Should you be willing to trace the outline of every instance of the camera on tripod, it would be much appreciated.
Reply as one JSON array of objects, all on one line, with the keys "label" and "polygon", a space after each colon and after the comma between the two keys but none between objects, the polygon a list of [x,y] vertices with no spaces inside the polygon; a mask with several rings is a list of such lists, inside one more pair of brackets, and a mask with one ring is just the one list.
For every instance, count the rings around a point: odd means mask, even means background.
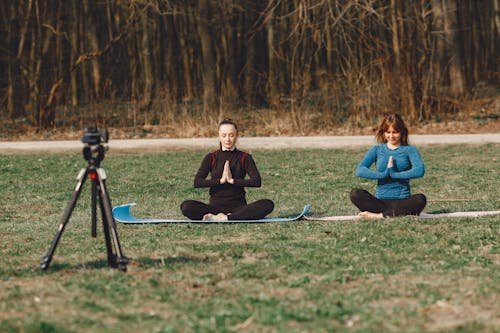
[{"label": "camera on tripod", "polygon": [[110,198],[106,188],[106,174],[104,170],[100,165],[105,156],[105,152],[108,147],[100,143],[107,143],[109,139],[108,130],[95,127],[87,127],[83,129],[83,135],[81,140],[85,145],[82,150],[83,156],[87,162],[87,167],[81,169],[77,177],[78,183],[74,190],[63,214],[59,227],[49,250],[42,260],[41,269],[46,270],[49,266],[58,243],[74,209],[81,192],[83,185],[88,178],[91,182],[91,208],[92,220],[91,231],[92,237],[96,238],[97,207],[100,207],[108,260],[108,265],[126,272],[127,259],[122,253],[118,237],[115,221],[112,214],[112,208]]},{"label": "camera on tripod", "polygon": [[81,141],[86,144],[91,145],[98,145],[102,143],[107,143],[109,139],[109,134],[107,128],[87,127],[83,129],[83,133]]}]

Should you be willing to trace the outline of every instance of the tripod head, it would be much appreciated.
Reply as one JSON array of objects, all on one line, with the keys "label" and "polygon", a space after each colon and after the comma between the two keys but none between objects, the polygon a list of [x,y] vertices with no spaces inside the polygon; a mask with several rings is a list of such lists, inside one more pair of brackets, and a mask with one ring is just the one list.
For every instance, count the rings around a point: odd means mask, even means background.
[{"label": "tripod head", "polygon": [[107,129],[105,129],[94,127],[86,127],[83,131],[82,139],[81,140],[85,145],[83,149],[83,155],[84,159],[88,161],[89,166],[98,167],[100,166],[100,162],[104,159],[106,151],[108,147],[103,145],[103,143],[107,143],[109,140],[109,134]]}]

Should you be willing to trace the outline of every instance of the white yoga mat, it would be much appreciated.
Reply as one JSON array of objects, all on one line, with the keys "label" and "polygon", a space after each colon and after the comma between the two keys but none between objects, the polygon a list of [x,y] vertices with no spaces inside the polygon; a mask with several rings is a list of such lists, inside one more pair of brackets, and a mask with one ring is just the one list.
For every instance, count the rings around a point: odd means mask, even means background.
[{"label": "white yoga mat", "polygon": [[[424,218],[437,218],[460,217],[476,217],[492,215],[500,214],[500,210],[493,211],[472,211],[462,212],[440,213],[427,213],[423,212],[417,217]],[[318,217],[304,216],[305,220],[326,221],[341,221],[350,220],[365,219],[357,215],[345,215],[343,216],[330,216]]]}]

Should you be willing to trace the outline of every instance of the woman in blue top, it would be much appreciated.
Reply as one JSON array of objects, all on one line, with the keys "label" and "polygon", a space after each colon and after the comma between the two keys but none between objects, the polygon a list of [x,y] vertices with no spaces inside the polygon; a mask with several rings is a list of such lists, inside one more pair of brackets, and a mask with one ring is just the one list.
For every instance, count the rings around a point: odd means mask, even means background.
[{"label": "woman in blue top", "polygon": [[[422,194],[411,195],[409,179],[423,177],[425,170],[423,161],[417,148],[408,144],[408,130],[401,116],[395,112],[385,117],[377,130],[376,137],[378,144],[371,148],[358,165],[356,171],[356,176],[368,179],[374,179],[378,180],[375,196],[362,189],[352,189],[350,199],[360,210],[359,216],[370,218],[393,217],[407,215],[419,215],[426,205],[426,197]],[[374,163],[376,167],[374,171],[371,167]]]}]

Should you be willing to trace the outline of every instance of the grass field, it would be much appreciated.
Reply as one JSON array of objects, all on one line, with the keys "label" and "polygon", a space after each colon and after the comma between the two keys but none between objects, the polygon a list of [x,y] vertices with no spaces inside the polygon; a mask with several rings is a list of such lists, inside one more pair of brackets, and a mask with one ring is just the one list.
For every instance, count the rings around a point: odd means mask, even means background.
[{"label": "grass field", "polygon": [[[0,332],[376,332],[500,332],[500,216],[422,220],[409,217],[389,219],[334,222],[302,221],[292,223],[248,225],[117,225],[124,254],[131,259],[127,274],[107,267],[105,242],[100,228],[97,239],[90,238],[90,187],[87,183],[47,272],[40,271],[39,266],[52,241],[64,209],[76,184],[75,176],[86,161],[76,154],[51,154],[47,155],[0,155],[1,230],[0,235]],[[270,198],[277,204],[272,216],[292,215],[300,211],[305,203],[311,203],[313,216],[356,214],[348,196],[351,187],[361,187],[373,191],[375,183],[354,177],[354,169],[365,150],[316,150],[312,151],[252,151],[264,180],[262,189],[248,189],[248,199]],[[109,151],[103,163],[108,175],[108,188],[114,205],[137,202],[134,214],[141,217],[162,217],[181,218],[178,205],[186,198],[207,200],[207,190],[192,188],[192,179],[205,152],[176,152],[142,155],[119,155]],[[499,210],[499,181],[500,145],[479,146],[424,147],[420,149],[427,167],[426,177],[412,182],[414,192],[424,192],[428,198],[427,212],[475,210]]]}]

